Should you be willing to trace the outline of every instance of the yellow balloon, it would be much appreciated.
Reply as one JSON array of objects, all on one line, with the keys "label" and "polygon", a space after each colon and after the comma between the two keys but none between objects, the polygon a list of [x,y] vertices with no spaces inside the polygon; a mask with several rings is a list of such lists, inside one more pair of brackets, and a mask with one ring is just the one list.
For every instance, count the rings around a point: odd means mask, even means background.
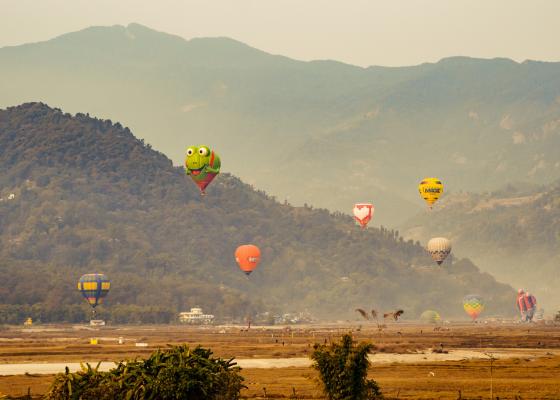
[{"label": "yellow balloon", "polygon": [[433,205],[440,197],[443,193],[444,189],[443,183],[437,178],[426,178],[421,181],[418,187],[420,194],[429,206],[431,208]]}]

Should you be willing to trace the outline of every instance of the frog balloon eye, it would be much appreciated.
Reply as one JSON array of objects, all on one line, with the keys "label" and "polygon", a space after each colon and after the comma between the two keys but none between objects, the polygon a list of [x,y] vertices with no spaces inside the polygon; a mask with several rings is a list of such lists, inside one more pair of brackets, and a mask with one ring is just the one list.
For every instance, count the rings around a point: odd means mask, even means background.
[{"label": "frog balloon eye", "polygon": [[198,187],[203,196],[205,193],[205,189],[220,172],[221,162],[219,155],[206,145],[200,144],[198,145],[189,145],[185,147],[185,152],[184,165],[186,174],[191,178]]}]

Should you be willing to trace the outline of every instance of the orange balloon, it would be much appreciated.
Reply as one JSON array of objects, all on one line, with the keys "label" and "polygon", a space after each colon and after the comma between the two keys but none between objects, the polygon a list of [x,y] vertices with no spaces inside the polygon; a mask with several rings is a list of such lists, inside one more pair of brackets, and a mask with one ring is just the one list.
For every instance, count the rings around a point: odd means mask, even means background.
[{"label": "orange balloon", "polygon": [[260,260],[261,255],[260,251],[258,247],[254,245],[241,245],[236,249],[235,254],[235,258],[240,268],[246,275],[250,275],[253,270],[257,267]]}]

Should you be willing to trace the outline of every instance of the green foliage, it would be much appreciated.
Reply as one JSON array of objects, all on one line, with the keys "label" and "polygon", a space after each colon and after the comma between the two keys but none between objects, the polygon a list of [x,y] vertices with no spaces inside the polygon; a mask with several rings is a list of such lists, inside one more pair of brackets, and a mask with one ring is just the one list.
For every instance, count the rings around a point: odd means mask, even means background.
[{"label": "green foliage", "polygon": [[76,373],[70,373],[68,367],[66,367],[65,373],[57,374],[48,392],[45,396],[45,399],[52,400],[93,400],[97,399],[102,400],[108,400],[113,398],[115,391],[112,387],[111,379],[107,373],[98,371],[99,364],[94,368],[89,364],[82,365],[82,370]]},{"label": "green foliage", "polygon": [[232,361],[212,357],[212,351],[199,347],[192,350],[185,345],[154,352],[147,360],[132,360],[120,363],[113,369],[108,372],[101,372],[87,364],[78,373],[69,373],[68,368],[65,373],[56,375],[53,383],[45,398],[49,400],[162,400],[237,400],[244,381],[239,373],[240,369]]},{"label": "green foliage", "polygon": [[347,334],[342,336],[340,343],[333,343],[329,345],[325,345],[315,344],[314,351],[311,356],[314,361],[313,367],[319,372],[324,392],[328,400],[366,400],[381,399],[382,397],[379,387],[375,381],[367,378],[369,364],[368,355],[374,345],[364,342],[355,344],[351,335]]},{"label": "green foliage", "polygon": [[[39,103],[32,103],[0,111],[0,198],[14,192],[16,199],[0,201],[0,305],[0,323],[22,323],[28,315],[41,322],[84,321],[89,314],[85,302],[76,288],[76,282],[83,273],[103,272],[112,280],[111,290],[98,312],[100,318],[117,323],[158,323],[175,321],[177,313],[198,306],[222,319],[242,321],[248,316],[264,311],[285,312],[309,311],[316,317],[345,318],[357,307],[402,308],[415,315],[428,308],[438,309],[445,316],[462,315],[461,298],[474,290],[489,299],[491,293],[496,295],[496,309],[510,307],[511,289],[480,273],[471,263],[465,268],[436,269],[422,247],[411,242],[403,242],[396,231],[387,228],[360,230],[349,216],[320,209],[282,205],[261,191],[256,191],[228,173],[221,173],[208,188],[208,195],[202,199],[192,181],[164,155],[152,150],[121,125],[80,114],[73,116]],[[233,256],[235,248],[242,243],[256,243],[263,252],[262,262],[249,280],[238,269]]]}]

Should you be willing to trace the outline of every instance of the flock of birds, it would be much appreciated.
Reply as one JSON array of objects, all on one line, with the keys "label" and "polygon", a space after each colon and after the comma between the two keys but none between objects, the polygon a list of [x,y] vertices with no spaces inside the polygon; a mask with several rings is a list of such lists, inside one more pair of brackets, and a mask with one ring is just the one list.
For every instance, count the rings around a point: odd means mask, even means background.
[{"label": "flock of birds", "polygon": [[[382,314],[384,319],[392,319],[397,322],[399,318],[404,314],[404,310],[400,309],[397,310]],[[365,320],[370,320],[369,314],[364,310],[358,307],[355,311],[359,313]],[[376,320],[377,322],[378,327],[380,327],[379,321],[378,314],[377,310],[373,309],[372,308],[371,313],[372,318]]]}]

